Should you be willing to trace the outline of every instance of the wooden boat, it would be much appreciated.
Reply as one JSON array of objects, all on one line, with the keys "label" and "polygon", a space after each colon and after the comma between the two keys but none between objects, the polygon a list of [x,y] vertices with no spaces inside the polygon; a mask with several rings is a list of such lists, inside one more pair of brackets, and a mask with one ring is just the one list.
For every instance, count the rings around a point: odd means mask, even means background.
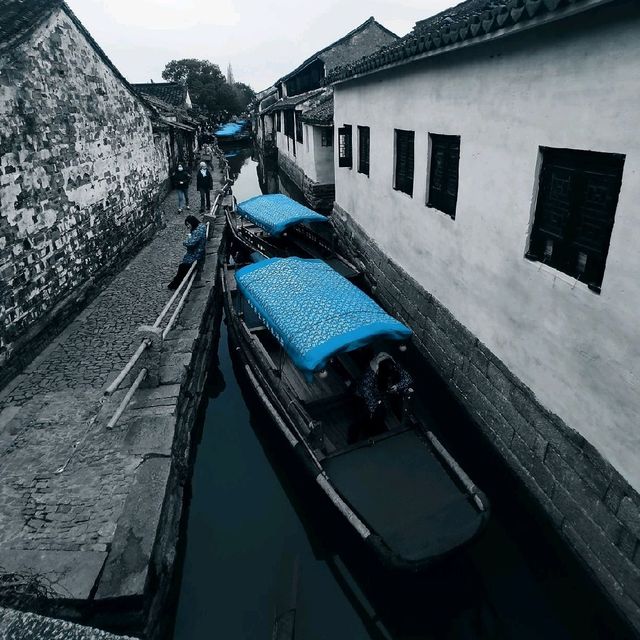
[{"label": "wooden boat", "polygon": [[406,403],[399,414],[389,410],[384,413],[384,431],[354,440],[361,423],[354,391],[368,367],[371,355],[381,340],[388,344],[409,339],[412,331],[384,312],[373,300],[324,262],[293,257],[267,259],[241,267],[230,258],[222,267],[222,284],[230,334],[241,357],[246,375],[280,431],[308,473],[359,538],[389,566],[397,569],[420,570],[460,549],[478,535],[488,518],[488,501],[433,434],[422,426]]},{"label": "wooden boat", "polygon": [[268,194],[255,197],[238,203],[232,197],[225,209],[228,226],[233,242],[258,259],[266,257],[287,257],[292,256],[323,259],[349,280],[358,276],[359,272],[353,265],[336,251],[334,238],[327,217],[308,208],[282,194]]}]

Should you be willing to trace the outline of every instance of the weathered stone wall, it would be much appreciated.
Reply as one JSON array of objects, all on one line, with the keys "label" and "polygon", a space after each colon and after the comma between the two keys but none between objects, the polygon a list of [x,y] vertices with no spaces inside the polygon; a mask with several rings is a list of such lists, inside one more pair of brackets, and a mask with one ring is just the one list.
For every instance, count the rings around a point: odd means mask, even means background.
[{"label": "weathered stone wall", "polygon": [[56,10],[28,41],[0,58],[0,325],[0,364],[6,373],[11,356],[25,356],[30,340],[53,320],[53,313],[65,299],[138,241],[143,231],[153,225],[156,199],[169,174],[165,145],[159,136],[156,145],[148,111],[97,52],[64,10]]},{"label": "weathered stone wall", "polygon": [[305,174],[301,168],[285,155],[279,153],[278,158],[278,163],[280,168],[292,181],[300,190],[303,194],[305,199],[310,207],[319,211],[330,212],[335,198],[335,185],[331,184],[320,184],[312,180]]},{"label": "weathered stone wall", "polygon": [[608,595],[639,631],[640,625],[640,496],[623,478],[585,439],[539,403],[531,390],[511,373],[501,360],[467,329],[435,298],[384,253],[371,237],[337,204],[330,219],[347,255],[361,265],[380,302],[414,330],[413,343],[443,379],[478,427],[541,505],[562,537],[587,567]]}]

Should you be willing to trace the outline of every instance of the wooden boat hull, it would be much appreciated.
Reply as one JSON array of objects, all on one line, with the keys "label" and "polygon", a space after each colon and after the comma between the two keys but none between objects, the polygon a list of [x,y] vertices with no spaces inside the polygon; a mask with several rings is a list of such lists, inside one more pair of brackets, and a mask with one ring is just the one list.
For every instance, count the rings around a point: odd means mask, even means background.
[{"label": "wooden boat hull", "polygon": [[[363,492],[349,478],[351,460],[339,460],[327,457],[323,460],[313,445],[316,435],[313,421],[302,405],[283,393],[273,366],[256,346],[255,339],[241,321],[235,309],[228,270],[226,264],[221,272],[224,305],[231,339],[242,362],[244,371],[248,380],[273,420],[279,433],[298,459],[306,473],[315,483],[363,544],[389,568],[404,571],[420,571],[442,560],[473,540],[483,529],[489,514],[488,501],[459,468],[432,434],[425,435],[432,438],[433,450],[449,464],[451,476],[458,474],[457,478],[472,495],[480,514],[462,540],[439,553],[421,557],[414,555],[404,555],[393,550],[387,543],[389,531],[383,537],[369,522],[364,520],[349,500],[354,498],[361,499]],[[349,455],[362,455],[367,466],[367,447],[373,451],[373,446],[399,442],[396,434],[383,434],[377,438],[353,447]],[[404,451],[416,445],[412,440],[418,437],[416,428],[408,428],[399,435],[405,438]],[[381,514],[376,514],[376,504],[369,494],[369,516],[380,521]],[[336,486],[332,473],[344,480],[343,487]],[[386,501],[385,509],[394,504],[392,499]],[[346,495],[348,486],[352,489],[351,496]]]}]

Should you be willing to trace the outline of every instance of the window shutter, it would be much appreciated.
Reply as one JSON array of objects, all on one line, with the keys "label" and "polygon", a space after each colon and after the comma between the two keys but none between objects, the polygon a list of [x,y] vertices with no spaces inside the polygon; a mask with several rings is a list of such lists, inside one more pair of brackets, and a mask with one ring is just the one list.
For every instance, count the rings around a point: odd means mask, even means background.
[{"label": "window shutter", "polygon": [[413,192],[414,164],[414,141],[415,135],[413,131],[396,130],[396,157],[395,180],[395,189],[412,196]]},{"label": "window shutter", "polygon": [[459,177],[459,164],[460,142],[459,136],[453,136],[434,134],[430,134],[431,142],[431,163],[429,181],[429,194],[427,204],[441,211],[454,218],[456,209]]},{"label": "window shutter", "polygon": [[593,288],[599,291],[603,276],[621,183],[624,155],[562,149],[543,149],[543,165],[541,170],[537,204],[529,251],[527,258],[543,261],[571,276],[583,280]]},{"label": "window shutter", "polygon": [[359,147],[358,152],[358,172],[369,176],[370,150],[370,131],[369,127],[358,127],[358,143]]},{"label": "window shutter", "polygon": [[297,142],[302,143],[303,141],[303,124],[301,120],[302,113],[299,111],[295,111],[296,134],[296,138]]},{"label": "window shutter", "polygon": [[351,125],[345,125],[338,130],[339,163],[339,167],[345,167],[352,168],[352,129]]}]

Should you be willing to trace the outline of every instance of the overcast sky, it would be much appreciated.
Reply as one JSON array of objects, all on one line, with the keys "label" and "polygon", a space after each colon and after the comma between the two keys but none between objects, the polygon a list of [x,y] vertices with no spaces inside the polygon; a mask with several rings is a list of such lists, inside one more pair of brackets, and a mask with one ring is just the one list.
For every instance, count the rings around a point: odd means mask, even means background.
[{"label": "overcast sky", "polygon": [[456,4],[455,0],[294,0],[67,0],[69,5],[127,79],[132,82],[162,81],[161,73],[166,63],[172,59],[195,58],[207,59],[219,65],[223,73],[231,62],[236,81],[247,83],[257,91],[265,88],[311,55],[347,33],[373,15],[383,25],[400,36],[409,32],[415,22]]}]

